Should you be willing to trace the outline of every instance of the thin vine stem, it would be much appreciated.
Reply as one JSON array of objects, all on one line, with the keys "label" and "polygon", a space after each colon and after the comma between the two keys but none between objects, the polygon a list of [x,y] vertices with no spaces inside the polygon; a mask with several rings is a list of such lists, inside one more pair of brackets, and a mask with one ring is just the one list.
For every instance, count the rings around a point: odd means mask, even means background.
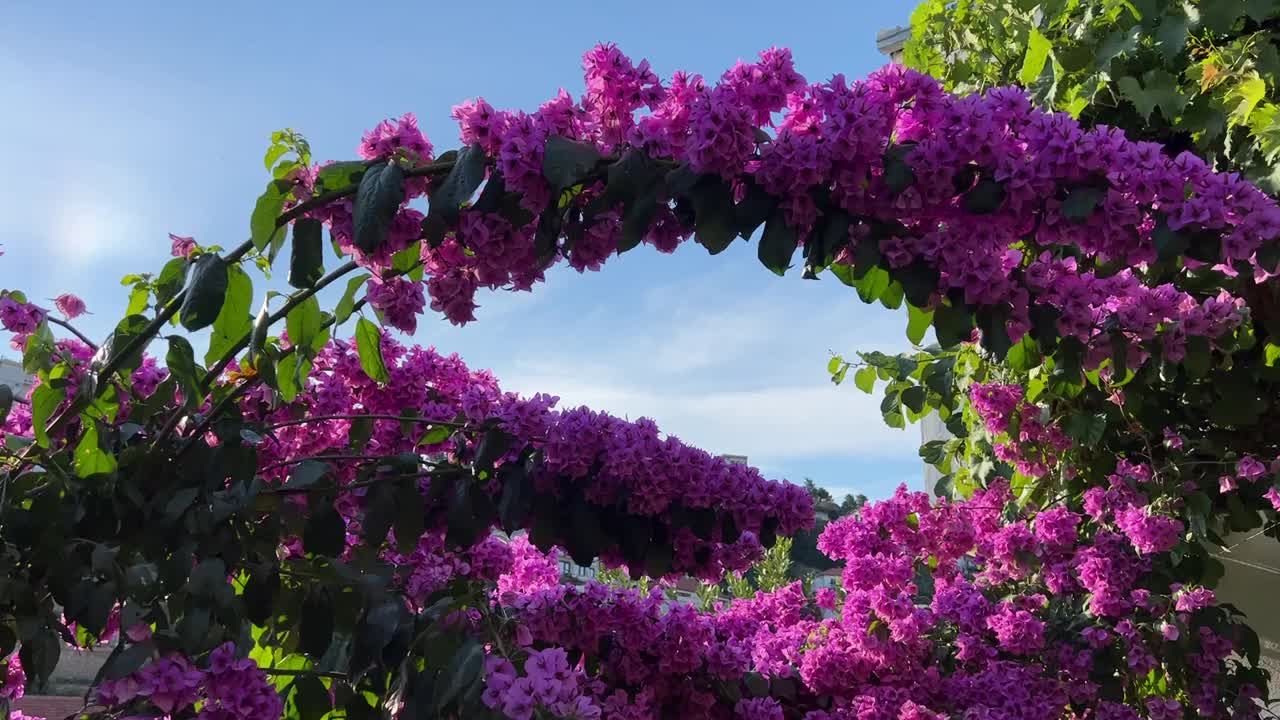
[{"label": "thin vine stem", "polygon": [[45,320],[51,323],[59,326],[71,332],[91,349],[96,352],[99,346],[91,340],[83,333],[68,322],[54,317],[46,313]]}]

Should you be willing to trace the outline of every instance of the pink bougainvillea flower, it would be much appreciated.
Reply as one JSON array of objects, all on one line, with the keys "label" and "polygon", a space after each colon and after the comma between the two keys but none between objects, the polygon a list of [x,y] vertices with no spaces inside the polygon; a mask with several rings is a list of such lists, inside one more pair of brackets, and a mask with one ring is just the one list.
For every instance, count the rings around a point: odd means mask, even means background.
[{"label": "pink bougainvillea flower", "polygon": [[188,236],[186,237],[170,233],[169,237],[171,241],[171,252],[172,256],[189,258],[197,247],[193,237]]},{"label": "pink bougainvillea flower", "polygon": [[55,306],[68,320],[75,319],[86,312],[86,306],[83,300],[74,294],[65,293],[58,296],[54,299]]}]

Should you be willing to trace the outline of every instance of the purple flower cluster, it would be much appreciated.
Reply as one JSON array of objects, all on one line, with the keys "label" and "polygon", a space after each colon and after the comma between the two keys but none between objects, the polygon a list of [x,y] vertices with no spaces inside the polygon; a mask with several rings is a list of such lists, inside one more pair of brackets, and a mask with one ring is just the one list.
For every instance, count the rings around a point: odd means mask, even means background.
[{"label": "purple flower cluster", "polygon": [[258,665],[250,659],[237,658],[234,644],[225,643],[210,653],[206,669],[198,669],[182,656],[172,655],[153,661],[137,672],[119,679],[98,684],[96,691],[98,702],[109,708],[132,707],[136,700],[144,700],[166,715],[178,713],[200,703],[197,720],[268,720],[281,717],[283,701]]},{"label": "purple flower cluster", "polygon": [[[949,95],[933,79],[893,65],[852,84],[840,76],[810,84],[796,71],[788,49],[768,49],[754,62],[739,62],[713,83],[683,72],[664,83],[644,60],[636,64],[613,45],[598,45],[583,56],[585,92],[579,100],[563,90],[534,112],[503,111],[478,98],[453,108],[463,143],[478,145],[493,161],[489,181],[500,179],[530,215],[519,227],[507,216],[470,210],[442,245],[422,248],[430,307],[458,324],[473,320],[478,287],[529,289],[557,257],[535,251],[535,233],[552,191],[542,175],[543,146],[551,135],[595,145],[605,155],[640,147],[653,159],[720,175],[740,192],[752,182],[774,195],[802,239],[820,218],[810,192],[820,189],[855,220],[847,247],[832,247],[838,262],[853,263],[852,245],[868,235],[872,221],[900,226],[898,233],[874,239],[891,268],[922,264],[938,272],[936,303],[945,295],[1010,311],[1006,330],[1015,342],[1030,328],[1031,309],[1040,306],[1056,314],[1058,332],[1086,343],[1090,368],[1109,356],[1116,331],[1129,340],[1128,367],[1139,367],[1155,349],[1180,362],[1190,338],[1219,339],[1242,321],[1242,302],[1226,293],[1200,300],[1168,283],[1146,285],[1144,269],[1157,260],[1160,237],[1170,232],[1210,233],[1221,238],[1219,263],[1252,262],[1258,247],[1280,235],[1280,207],[1236,175],[1220,174],[1187,152],[1171,158],[1156,144],[1131,141],[1113,127],[1083,128],[1067,115],[1039,112],[1020,90],[998,89],[967,98]],[[359,148],[362,158],[400,158],[412,168],[430,161],[432,148],[410,114],[367,132]],[[598,269],[618,244],[622,214],[601,211],[561,254],[578,270]],[[413,181],[384,249],[356,260],[379,273],[418,236],[422,215],[409,203],[430,191],[427,183]],[[694,234],[661,202],[643,240],[667,252]],[[350,251],[351,201],[346,198],[310,213],[330,224],[340,246]],[[407,315],[422,311],[416,294],[371,287],[381,306],[395,306],[395,327],[414,328]],[[1133,268],[1103,277],[1060,251],[1064,247]],[[983,183],[999,183],[999,199],[979,215],[963,197]],[[891,180],[884,150],[896,144],[913,181],[904,187]],[[589,183],[572,202],[581,209],[603,191],[603,183]],[[1062,198],[1076,191],[1089,194],[1087,205]]]},{"label": "purple flower cluster", "polygon": [[[276,407],[266,392],[250,393],[243,406],[246,415],[267,422],[300,416],[366,413],[399,416],[416,413],[425,427],[416,433],[405,433],[397,420],[376,420],[364,452],[390,456],[399,453],[456,453],[458,449],[446,437],[427,445],[418,443],[429,422],[463,419],[477,427],[493,422],[516,439],[503,461],[513,461],[526,444],[542,450],[542,466],[533,479],[538,491],[560,497],[579,493],[600,510],[612,508],[666,525],[677,507],[689,512],[714,512],[717,518],[731,518],[738,534],[725,536],[725,522],[716,522],[710,535],[698,535],[688,526],[669,526],[674,552],[670,571],[718,579],[727,570],[745,570],[761,553],[759,538],[766,530],[788,535],[812,523],[812,499],[801,487],[763,479],[755,468],[731,463],[665,435],[648,419],[628,421],[584,408],[554,410],[558,398],[541,394],[526,398],[503,392],[490,374],[470,371],[456,355],[445,357],[430,349],[406,348],[385,337],[382,350],[391,379],[380,385],[366,375],[353,345],[336,340],[318,354],[305,392],[290,406]],[[296,458],[344,451],[349,443],[351,420],[328,420],[281,428],[259,447],[259,463],[264,467]],[[418,567],[413,584],[421,592],[438,586],[469,562],[445,550],[441,528],[429,528],[416,553],[403,560]],[[363,488],[339,497],[338,508],[348,519],[352,542],[363,505]],[[356,468],[341,465],[334,470],[342,481],[355,481]],[[602,557],[609,564],[624,563],[618,549],[608,549]],[[502,486],[492,483],[486,488],[496,496]],[[474,438],[463,453],[474,452]],[[283,478],[288,469],[273,470]]]}]

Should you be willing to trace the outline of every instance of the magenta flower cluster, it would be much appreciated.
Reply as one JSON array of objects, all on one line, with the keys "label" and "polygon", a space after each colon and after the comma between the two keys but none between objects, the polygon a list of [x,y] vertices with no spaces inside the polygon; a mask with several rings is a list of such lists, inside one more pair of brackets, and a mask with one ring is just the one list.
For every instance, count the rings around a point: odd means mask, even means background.
[{"label": "magenta flower cluster", "polygon": [[233,643],[226,643],[213,650],[208,657],[207,668],[197,668],[189,660],[178,655],[170,655],[153,661],[135,673],[119,679],[101,683],[97,688],[97,701],[108,708],[132,707],[138,700],[144,700],[165,715],[176,714],[200,703],[199,711],[193,716],[200,720],[260,720],[281,717],[283,703],[275,688],[253,660],[238,657]]},{"label": "magenta flower cluster", "polygon": [[[417,433],[405,433],[397,420],[376,420],[364,452],[377,457],[412,451],[423,454],[457,451],[447,437],[426,445],[419,442],[431,420],[448,423],[461,419],[479,428],[490,422],[516,438],[505,460],[514,462],[520,449],[528,444],[542,451],[543,463],[534,481],[539,491],[561,496],[578,491],[599,508],[617,507],[626,513],[666,523],[673,508],[714,511],[718,517],[729,516],[740,534],[726,538],[719,522],[711,537],[699,537],[688,527],[670,528],[675,553],[670,571],[719,579],[728,570],[744,570],[761,554],[760,535],[769,524],[780,534],[791,534],[812,523],[812,499],[801,487],[763,479],[755,468],[731,463],[662,434],[650,419],[627,421],[582,407],[556,411],[558,398],[541,394],[526,398],[501,390],[491,374],[470,371],[456,355],[446,357],[430,349],[404,347],[387,337],[381,346],[391,379],[382,385],[365,375],[354,345],[334,341],[317,356],[306,389],[291,406],[272,406],[268,389],[251,393],[244,406],[248,415],[265,423],[308,415],[362,414],[413,415],[422,419]],[[280,428],[259,447],[259,464],[265,467],[300,458],[347,451],[352,423],[350,419],[334,419]],[[475,564],[445,550],[441,528],[429,528],[416,553],[403,560],[421,565],[414,595],[420,597],[465,568],[468,575]],[[348,519],[352,543],[363,507],[363,487],[339,497],[338,508]],[[344,483],[356,479],[356,467],[335,462],[337,475]],[[620,552],[613,548],[603,555],[609,564],[623,564]],[[503,571],[503,562],[481,563],[491,571]],[[494,480],[488,488],[496,497],[502,487]],[[288,476],[287,464],[270,475]],[[423,491],[429,491],[430,480],[423,480]]]},{"label": "magenta flower cluster", "polygon": [[[832,247],[840,263],[853,263],[852,245],[869,233],[872,220],[896,224],[902,231],[875,240],[891,268],[925,265],[938,273],[935,303],[945,296],[1010,312],[1006,330],[1015,342],[1031,327],[1031,311],[1039,305],[1055,313],[1058,332],[1086,343],[1091,368],[1109,356],[1116,331],[1130,341],[1128,367],[1138,367],[1155,347],[1171,360],[1181,361],[1189,338],[1219,339],[1242,322],[1242,302],[1225,293],[1201,301],[1168,283],[1147,285],[1143,278],[1169,232],[1208,233],[1220,238],[1220,256],[1209,263],[1252,263],[1255,275],[1268,276],[1253,260],[1258,247],[1280,235],[1280,210],[1271,199],[1235,175],[1219,174],[1190,153],[1168,158],[1156,144],[1129,141],[1115,128],[1084,129],[1067,115],[1039,112],[1020,90],[997,89],[980,96],[952,97],[930,78],[894,65],[852,84],[840,76],[812,84],[796,72],[788,49],[767,49],[756,62],[740,62],[713,83],[683,72],[664,84],[645,61],[635,63],[613,45],[599,45],[584,55],[586,93],[578,100],[564,90],[532,113],[498,110],[480,98],[454,107],[462,143],[481,147],[493,162],[490,178],[516,194],[529,216],[519,226],[503,215],[464,208],[459,226],[437,247],[422,245],[427,300],[415,283],[370,280],[370,299],[395,326],[410,332],[425,304],[457,323],[473,321],[478,287],[530,290],[553,260],[535,251],[535,233],[552,191],[542,174],[543,146],[551,135],[588,143],[610,156],[632,146],[659,160],[719,175],[740,191],[752,183],[775,195],[802,240],[821,218],[810,193],[819,188],[855,218],[846,247]],[[351,246],[351,199],[339,200],[310,214],[329,223],[340,246],[378,274],[390,269],[391,257],[416,241],[424,215],[410,204],[429,191],[429,183],[414,179],[385,246],[366,258]],[[393,157],[418,167],[432,161],[432,148],[411,114],[379,124],[360,142],[360,155],[367,159]],[[605,207],[563,253],[578,271],[599,269],[621,238],[622,214]],[[667,253],[694,234],[664,201],[644,234],[644,241]],[[1000,201],[986,214],[971,213],[961,196],[982,179],[1000,184]],[[1065,247],[1133,268],[1103,277],[1058,252]],[[885,151],[896,144],[913,180],[905,189],[891,179]],[[588,184],[574,202],[583,207],[603,191],[603,183]],[[1062,194],[1078,190],[1092,198],[1083,208]],[[314,180],[314,172],[298,180],[304,198]]]}]

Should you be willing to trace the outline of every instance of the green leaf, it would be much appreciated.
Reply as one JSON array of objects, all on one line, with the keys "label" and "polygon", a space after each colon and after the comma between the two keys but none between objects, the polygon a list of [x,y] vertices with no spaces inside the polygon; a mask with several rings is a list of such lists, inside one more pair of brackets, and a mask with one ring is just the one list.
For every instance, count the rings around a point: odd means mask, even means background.
[{"label": "green leaf", "polygon": [[212,365],[232,349],[243,338],[252,334],[253,319],[250,311],[253,295],[252,280],[238,265],[225,265],[224,277],[226,282],[225,299],[213,323],[213,330],[210,336],[209,348],[204,357],[206,365]]},{"label": "green leaf", "polygon": [[341,555],[345,547],[346,530],[344,521],[330,499],[321,499],[313,505],[311,513],[304,528],[303,539],[304,552],[325,556],[336,557]]},{"label": "green leaf", "polygon": [[780,210],[776,210],[767,222],[759,243],[758,256],[761,263],[778,276],[783,276],[789,267],[798,244],[798,235],[796,230],[787,223],[785,213]]},{"label": "green leaf", "polygon": [[370,167],[363,176],[356,194],[352,212],[353,220],[353,243],[364,255],[373,254],[385,244],[393,221],[405,196],[403,170],[392,161],[385,164]]},{"label": "green leaf", "polygon": [[1123,96],[1132,103],[1145,120],[1149,120],[1153,111],[1159,107],[1166,121],[1173,122],[1187,106],[1190,98],[1179,90],[1175,77],[1162,68],[1157,68],[1144,73],[1141,83],[1137,78],[1130,76],[1120,77],[1116,82]]},{"label": "green leaf", "polygon": [[334,326],[340,325],[346,321],[352,314],[355,302],[355,294],[371,276],[367,273],[363,273],[349,280],[345,291],[335,307],[334,312]]},{"label": "green leaf", "polygon": [[[23,347],[23,370],[29,374],[37,374],[52,367],[56,345],[56,340],[51,331],[47,321],[42,321],[26,340]],[[114,332],[112,338],[105,344],[100,349],[95,358],[101,357],[94,372],[100,369],[110,355],[115,345],[114,341],[115,337]]]},{"label": "green leaf", "polygon": [[909,342],[917,346],[922,343],[933,320],[934,314],[932,310],[925,310],[908,303],[908,324],[906,334]]},{"label": "green leaf", "polygon": [[172,298],[183,288],[186,277],[188,260],[180,257],[168,261],[163,267],[159,276],[154,282],[154,291],[157,309],[165,307]]},{"label": "green leaf", "polygon": [[202,394],[199,389],[200,370],[195,363],[193,348],[184,337],[177,335],[169,335],[168,340],[169,346],[166,358],[166,365],[171,376],[175,378],[181,390],[185,407],[190,408],[195,406]]},{"label": "green leaf", "polygon": [[10,412],[13,403],[14,395],[11,387],[0,383],[0,425],[5,422]]},{"label": "green leaf", "polygon": [[86,422],[83,432],[74,452],[74,465],[77,477],[85,478],[101,474],[110,474],[116,470],[117,464],[115,456],[102,448],[99,441],[98,422]]},{"label": "green leaf", "polygon": [[331,163],[318,170],[315,188],[317,192],[326,192],[346,188],[359,182],[369,167],[364,161],[343,161]]},{"label": "green leaf", "polygon": [[382,354],[381,343],[381,331],[375,324],[364,318],[360,318],[357,323],[356,334],[357,345],[361,366],[367,376],[378,383],[386,383],[391,379]]},{"label": "green leaf", "polygon": [[1264,347],[1265,361],[1266,367],[1274,367],[1280,360],[1280,345],[1273,342],[1269,342]]},{"label": "green leaf", "polygon": [[179,319],[184,328],[191,331],[199,330],[213,323],[219,317],[228,289],[230,266],[218,255],[211,252],[198,256],[192,267],[186,295],[179,312]]},{"label": "green leaf", "polygon": [[1039,78],[1052,49],[1051,43],[1037,30],[1032,28],[1029,33],[1027,41],[1027,48],[1018,77],[1020,83],[1024,86],[1029,86]]},{"label": "green leaf", "polygon": [[36,387],[31,396],[32,420],[33,431],[37,442],[41,447],[49,447],[49,439],[46,428],[55,411],[65,398],[64,392],[46,383],[42,383]]},{"label": "green leaf", "polygon": [[1228,117],[1228,127],[1248,124],[1248,120],[1254,109],[1266,94],[1266,82],[1255,72],[1231,88],[1227,95],[1226,102],[1234,105]]},{"label": "green leaf", "polygon": [[257,200],[250,221],[251,239],[256,250],[262,252],[279,234],[285,231],[277,225],[277,221],[282,212],[284,204],[292,188],[292,184],[284,180],[277,179],[269,182],[264,192]]},{"label": "green leaf", "polygon": [[313,287],[323,276],[323,226],[320,221],[310,218],[300,218],[294,222],[288,284],[296,288],[305,289]]},{"label": "green leaf", "polygon": [[870,366],[866,366],[859,369],[854,376],[854,382],[856,387],[864,392],[869,394],[873,392],[875,382],[877,378],[877,373],[875,368]]},{"label": "green leaf", "polygon": [[575,141],[561,136],[552,136],[547,139],[543,159],[543,174],[555,193],[560,193],[582,182],[594,169],[602,156],[594,145]]},{"label": "green leaf", "polygon": [[286,317],[286,328],[290,343],[295,346],[311,348],[320,334],[323,318],[317,298],[312,295],[289,311]]},{"label": "green leaf", "polygon": [[265,169],[269,171],[273,168],[278,160],[289,151],[289,147],[282,143],[275,143],[269,147],[264,157],[264,161]]},{"label": "green leaf", "polygon": [[277,365],[276,370],[277,387],[283,400],[287,402],[292,402],[300,392],[303,386],[303,381],[309,374],[312,362],[309,358],[299,358],[299,353],[295,352],[284,356]]},{"label": "green leaf", "polygon": [[1105,413],[1091,413],[1079,412],[1069,417],[1065,426],[1066,434],[1080,444],[1086,446],[1096,446],[1102,439],[1107,427],[1107,419]]},{"label": "green leaf", "polygon": [[471,145],[458,152],[453,166],[439,187],[430,194],[429,214],[441,220],[450,228],[457,223],[464,203],[468,202],[485,178],[486,157],[482,148],[477,145]]},{"label": "green leaf", "polygon": [[1092,214],[1100,201],[1106,196],[1106,189],[1093,186],[1081,186],[1070,191],[1062,203],[1061,212],[1064,217],[1073,222],[1079,224],[1085,223]]},{"label": "green leaf", "polygon": [[144,283],[139,283],[131,289],[126,311],[126,315],[143,314],[149,306],[150,290],[148,285]]}]

